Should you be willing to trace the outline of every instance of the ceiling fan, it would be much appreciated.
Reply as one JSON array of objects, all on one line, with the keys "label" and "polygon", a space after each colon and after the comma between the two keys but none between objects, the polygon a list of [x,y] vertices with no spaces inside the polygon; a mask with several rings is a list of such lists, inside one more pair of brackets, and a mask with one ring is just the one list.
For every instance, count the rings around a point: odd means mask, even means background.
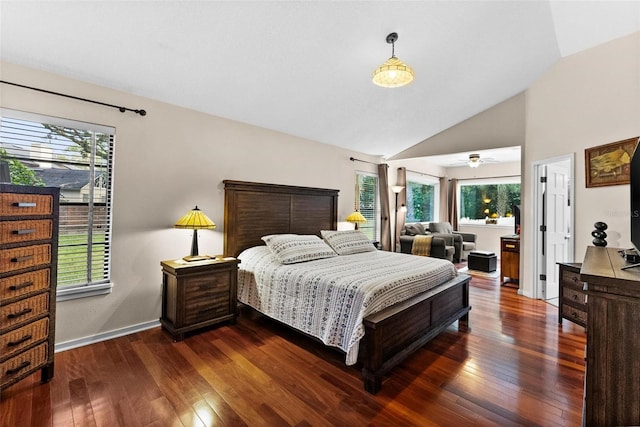
[{"label": "ceiling fan", "polygon": [[472,168],[476,168],[480,166],[480,164],[491,163],[499,163],[495,159],[486,157],[481,158],[480,154],[476,153],[468,154],[468,159],[466,160],[461,159],[451,165],[451,167],[468,166]]}]

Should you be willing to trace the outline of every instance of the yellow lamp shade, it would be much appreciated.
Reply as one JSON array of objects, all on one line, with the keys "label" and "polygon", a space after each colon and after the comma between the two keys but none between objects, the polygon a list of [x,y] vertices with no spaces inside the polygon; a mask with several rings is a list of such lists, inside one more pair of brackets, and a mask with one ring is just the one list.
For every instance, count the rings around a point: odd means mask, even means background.
[{"label": "yellow lamp shade", "polygon": [[215,229],[216,227],[215,223],[210,219],[196,206],[196,207],[181,218],[174,224],[174,228],[195,229]]},{"label": "yellow lamp shade", "polygon": [[353,223],[357,223],[366,222],[366,218],[358,211],[355,211],[349,215],[345,218],[345,221]]}]

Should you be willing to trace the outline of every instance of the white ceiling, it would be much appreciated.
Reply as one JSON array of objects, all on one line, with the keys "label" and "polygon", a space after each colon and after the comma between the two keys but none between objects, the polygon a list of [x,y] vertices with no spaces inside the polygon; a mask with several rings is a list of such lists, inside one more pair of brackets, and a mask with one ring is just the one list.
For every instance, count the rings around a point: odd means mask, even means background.
[{"label": "white ceiling", "polygon": [[[554,63],[565,56],[624,35],[640,30],[640,1],[326,1],[1,1],[0,6],[0,59],[57,73],[100,85],[372,155],[392,156],[526,89]],[[415,69],[416,80],[404,88],[386,89],[371,84],[371,72],[391,55],[391,46],[385,42],[386,34],[397,31],[396,55]]]}]

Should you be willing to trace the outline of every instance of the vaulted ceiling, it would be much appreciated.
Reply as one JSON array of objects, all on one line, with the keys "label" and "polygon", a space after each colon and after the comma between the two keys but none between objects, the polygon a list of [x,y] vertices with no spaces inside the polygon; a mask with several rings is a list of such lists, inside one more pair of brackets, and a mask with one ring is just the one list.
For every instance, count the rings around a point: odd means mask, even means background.
[{"label": "vaulted ceiling", "polygon": [[[634,1],[342,1],[1,1],[0,6],[0,59],[220,116],[372,155],[393,156],[525,90],[533,82],[562,57],[640,30],[640,2]],[[385,38],[389,32],[398,32],[395,55],[415,69],[416,77],[410,85],[392,90],[372,85],[370,73],[392,54]]]}]

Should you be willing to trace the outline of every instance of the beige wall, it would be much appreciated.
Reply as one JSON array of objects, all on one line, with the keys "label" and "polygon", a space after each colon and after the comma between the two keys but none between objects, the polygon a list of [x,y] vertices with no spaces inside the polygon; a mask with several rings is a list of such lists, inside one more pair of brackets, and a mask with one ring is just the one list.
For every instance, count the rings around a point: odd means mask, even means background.
[{"label": "beige wall", "polygon": [[604,221],[610,226],[607,231],[609,247],[630,247],[629,206],[629,185],[585,189],[584,158],[584,149],[640,135],[640,33],[636,33],[563,59],[526,91],[526,142],[524,147],[523,192],[524,205],[523,216],[525,227],[522,238],[523,248],[521,279],[521,289],[525,295],[533,296],[532,264],[525,261],[533,259],[532,240],[532,215],[533,197],[531,180],[533,162],[571,154],[575,154],[575,261],[581,261],[592,240],[591,233],[595,221]]},{"label": "beige wall", "polygon": [[113,256],[111,269],[114,288],[110,295],[60,302],[57,307],[56,340],[59,344],[155,321],[159,318],[161,307],[161,286],[160,261],[179,258],[190,253],[191,231],[171,229],[172,224],[196,204],[219,226],[215,231],[199,231],[200,253],[219,254],[223,247],[223,180],[228,179],[340,189],[339,218],[343,218],[353,210],[355,170],[377,172],[374,165],[349,160],[350,156],[376,163],[379,159],[327,145],[236,122],[62,77],[6,63],[0,63],[1,78],[8,81],[129,107],[147,110],[145,117],[100,106],[0,84],[0,103],[2,107],[112,126],[116,127],[113,217]]}]

